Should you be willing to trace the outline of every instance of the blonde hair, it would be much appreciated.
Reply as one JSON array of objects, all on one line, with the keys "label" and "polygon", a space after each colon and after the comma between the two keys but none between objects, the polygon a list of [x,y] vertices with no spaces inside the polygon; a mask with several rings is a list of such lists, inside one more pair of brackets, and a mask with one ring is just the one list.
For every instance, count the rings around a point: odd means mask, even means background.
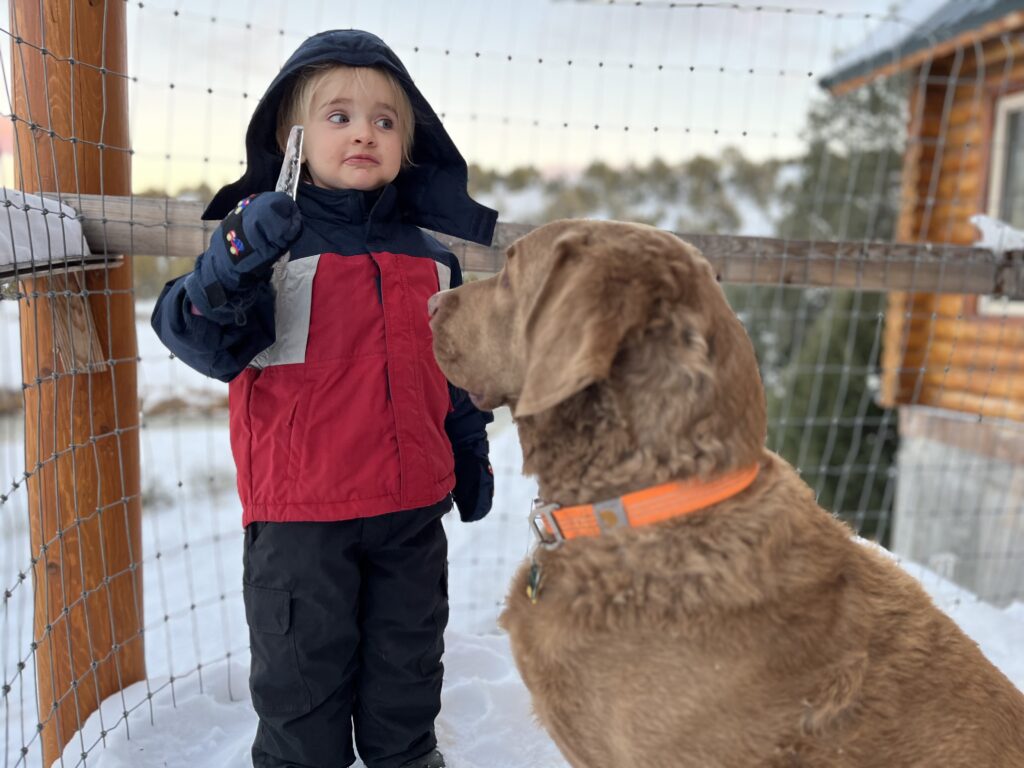
[{"label": "blonde hair", "polygon": [[402,137],[403,166],[412,165],[411,156],[415,124],[413,107],[405,90],[395,76],[388,69],[373,67],[359,67],[329,63],[311,66],[301,70],[291,89],[282,102],[277,115],[276,137],[279,149],[284,152],[291,126],[297,124],[305,124],[309,117],[315,91],[328,76],[338,71],[348,74],[360,88],[365,87],[365,73],[369,70],[374,70],[383,76],[389,85],[399,131]]}]

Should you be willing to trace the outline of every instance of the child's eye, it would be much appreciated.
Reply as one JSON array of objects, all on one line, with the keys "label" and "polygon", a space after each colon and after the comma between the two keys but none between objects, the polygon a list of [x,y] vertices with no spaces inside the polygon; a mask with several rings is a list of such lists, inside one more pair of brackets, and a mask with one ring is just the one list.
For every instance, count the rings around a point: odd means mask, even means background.
[{"label": "child's eye", "polygon": [[391,119],[386,117],[382,117],[377,119],[376,124],[381,128],[386,130],[390,130],[394,128],[394,121]]},{"label": "child's eye", "polygon": [[343,113],[331,113],[327,118],[328,121],[337,124],[342,124],[348,122],[348,117]]}]

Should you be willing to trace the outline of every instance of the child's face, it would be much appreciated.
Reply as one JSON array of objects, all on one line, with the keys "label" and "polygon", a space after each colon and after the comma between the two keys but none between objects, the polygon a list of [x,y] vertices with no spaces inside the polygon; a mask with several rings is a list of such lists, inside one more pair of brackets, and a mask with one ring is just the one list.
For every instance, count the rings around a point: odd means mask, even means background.
[{"label": "child's face", "polygon": [[385,77],[375,70],[367,69],[361,73],[361,83],[348,72],[335,71],[328,74],[314,92],[304,132],[303,147],[307,169],[314,184],[322,188],[372,190],[392,182],[402,166],[402,135],[398,125],[390,87]]}]

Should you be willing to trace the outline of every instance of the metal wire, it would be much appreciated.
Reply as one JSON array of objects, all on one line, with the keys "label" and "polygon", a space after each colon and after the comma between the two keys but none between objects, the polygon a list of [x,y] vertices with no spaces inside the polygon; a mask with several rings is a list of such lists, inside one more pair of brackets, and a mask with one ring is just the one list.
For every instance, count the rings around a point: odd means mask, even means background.
[{"label": "metal wire", "polygon": [[[117,72],[25,39],[12,18],[3,38],[1,114],[9,119],[13,146],[10,161],[21,179],[56,175],[58,186],[83,190],[86,152],[99,152],[103,211],[87,219],[80,193],[53,194],[76,211],[76,224],[130,227],[136,286],[129,291],[65,276],[88,265],[81,242],[29,236],[30,261],[46,286],[0,277],[0,407],[8,395],[22,406],[0,410],[0,652],[4,766],[42,765],[42,733],[60,709],[73,708],[77,730],[59,765],[87,765],[114,732],[125,734],[139,713],[161,728],[155,701],[194,677],[205,691],[207,669],[249,657],[241,604],[239,515],[228,439],[225,386],[200,379],[156,343],[146,322],[159,284],[185,269],[173,239],[185,225],[206,234],[209,224],[177,224],[170,210],[179,192],[200,199],[242,173],[244,127],[264,86],[298,41],[321,29],[367,22],[394,45],[471,164],[478,198],[499,208],[504,220],[535,224],[561,216],[635,219],[680,232],[769,236],[783,242],[781,254],[753,253],[754,262],[821,266],[793,243],[891,243],[904,238],[936,244],[930,256],[952,275],[963,265],[940,246],[964,243],[961,209],[986,207],[977,145],[959,140],[968,129],[986,131],[987,110],[1020,87],[1022,30],[1002,33],[996,44],[971,41],[878,86],[878,111],[908,128],[904,136],[877,135],[866,118],[849,131],[827,121],[857,103],[824,95],[817,82],[834,68],[834,52],[870,32],[908,33],[916,24],[895,14],[718,2],[525,2],[513,13],[456,0],[434,10],[318,5],[312,12],[285,4],[208,9],[183,3],[128,3],[131,72]],[[922,297],[923,255],[911,257],[909,290],[885,296],[840,279],[838,255],[824,263],[836,278],[827,288],[798,288],[782,283],[735,286],[728,259],[720,268],[727,291],[759,352],[770,408],[769,446],[796,465],[817,495],[854,528],[1000,607],[1024,598],[1024,433],[1018,369],[1005,361],[1021,350],[1024,320],[1008,312],[988,317],[941,271],[943,299]],[[452,627],[477,632],[493,628],[507,582],[529,545],[519,466],[512,459],[496,463],[498,502],[486,529],[452,526]],[[48,83],[68,68],[74,105],[86,76],[129,89],[132,146],[116,146],[55,127],[50,98],[16,107],[11,80],[38,62]],[[64,410],[93,411],[94,373],[120,370],[138,363],[143,416],[139,425],[116,409],[110,424],[90,416],[63,446],[47,433],[23,443],[24,420],[53,425]],[[130,294],[138,309],[138,354],[94,353],[93,341],[115,331],[76,335],[73,302],[102,301],[109,308]],[[129,504],[142,502],[143,551],[130,551],[128,566],[113,566],[102,536],[98,554],[84,551],[82,532],[105,521],[127,529]],[[117,486],[90,494],[60,486],[57,467],[69,464],[72,478],[98,471],[104,449],[116,445]],[[126,155],[136,166],[129,204],[109,194],[102,156]],[[113,586],[128,578],[138,630],[97,652],[101,637],[118,638]],[[64,328],[71,340],[69,360],[56,347],[21,349],[18,324]],[[145,640],[148,674],[139,689],[126,693],[119,649]],[[45,613],[63,620],[33,626],[34,573],[53,562],[61,589],[46,593]],[[16,221],[53,213],[4,193],[0,225],[13,243]],[[42,644],[61,645],[71,663],[70,686],[61,691],[57,668],[39,669]],[[28,523],[43,531],[48,508],[70,506],[69,524],[31,545]],[[130,490],[123,436],[140,440],[143,490]],[[112,664],[120,684],[114,708],[100,708],[98,670]],[[65,585],[86,580],[84,562],[98,555],[105,578],[73,595]],[[138,214],[143,192],[162,201],[163,222]],[[58,147],[75,153],[74,177],[59,178]],[[894,276],[909,265],[904,255],[889,255],[877,267]],[[468,24],[432,30],[433,15],[464,15]],[[501,424],[491,437],[502,450],[512,444],[513,426]],[[16,254],[0,273],[25,277],[29,264]],[[60,387],[66,398],[46,413],[40,393]],[[898,180],[907,157],[919,157],[919,178]],[[85,613],[83,636],[66,632],[75,611]],[[231,700],[249,697],[244,681],[230,681]],[[48,487],[50,498],[29,497],[28,486]],[[1011,150],[992,145],[990,165]],[[21,373],[21,357],[39,362]],[[50,140],[25,146],[28,134]]]}]

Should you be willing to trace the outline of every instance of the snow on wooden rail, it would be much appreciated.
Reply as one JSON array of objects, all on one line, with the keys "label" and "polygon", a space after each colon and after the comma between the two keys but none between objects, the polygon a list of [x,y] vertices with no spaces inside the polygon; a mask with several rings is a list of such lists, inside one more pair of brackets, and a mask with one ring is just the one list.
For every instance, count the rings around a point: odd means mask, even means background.
[{"label": "snow on wooden rail", "polygon": [[[1000,254],[984,248],[920,243],[806,241],[744,236],[675,233],[701,250],[717,271],[721,282],[734,283],[845,288],[882,292],[899,291],[993,295],[1024,299],[1024,250],[1008,251]],[[65,200],[79,211],[88,243],[93,252],[161,256],[193,256],[204,250],[216,223],[200,221],[203,203],[156,198],[79,195]],[[499,223],[492,247],[486,247],[438,234],[438,238],[459,257],[466,271],[494,273],[502,267],[506,246],[535,227],[530,224]]]}]

